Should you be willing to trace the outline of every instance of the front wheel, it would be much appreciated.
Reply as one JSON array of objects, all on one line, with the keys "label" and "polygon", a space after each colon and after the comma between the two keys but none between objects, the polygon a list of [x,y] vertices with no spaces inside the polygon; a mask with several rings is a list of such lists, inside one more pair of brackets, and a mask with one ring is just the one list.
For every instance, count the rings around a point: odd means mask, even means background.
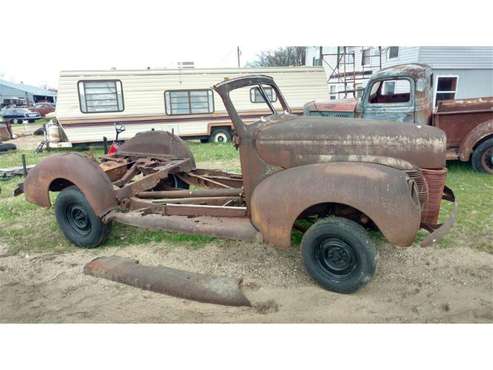
[{"label": "front wheel", "polygon": [[312,225],[303,236],[301,247],[305,268],[309,275],[325,289],[341,293],[353,293],[365,285],[372,277],[376,271],[377,252],[365,229],[360,225],[348,219],[336,217],[330,217],[321,220]]},{"label": "front wheel", "polygon": [[104,224],[101,220],[94,212],[92,208],[83,194],[77,187],[71,186],[61,191],[57,198],[55,205],[55,213],[58,225],[66,238],[78,247],[87,248],[93,248],[98,246],[104,242],[107,238],[111,229],[111,224]]},{"label": "front wheel", "polygon": [[493,138],[487,140],[482,143],[474,150],[471,161],[472,165],[475,170],[485,172],[493,175]]}]

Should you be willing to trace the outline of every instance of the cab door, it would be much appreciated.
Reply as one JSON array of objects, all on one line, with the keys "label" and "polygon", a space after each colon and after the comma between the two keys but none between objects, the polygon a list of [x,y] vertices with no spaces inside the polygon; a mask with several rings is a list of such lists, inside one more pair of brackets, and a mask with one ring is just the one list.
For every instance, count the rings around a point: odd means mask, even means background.
[{"label": "cab door", "polygon": [[370,86],[365,90],[365,94],[362,99],[362,107],[360,116],[365,119],[384,120],[403,122],[415,122],[415,103],[414,84],[411,79],[403,78],[397,79],[385,79],[372,81]]}]

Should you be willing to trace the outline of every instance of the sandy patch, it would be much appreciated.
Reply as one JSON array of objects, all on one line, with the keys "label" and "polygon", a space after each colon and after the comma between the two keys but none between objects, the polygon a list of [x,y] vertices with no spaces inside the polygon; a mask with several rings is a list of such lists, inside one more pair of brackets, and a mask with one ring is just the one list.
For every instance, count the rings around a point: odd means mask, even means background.
[{"label": "sandy patch", "polygon": [[[74,249],[73,253],[7,256],[0,258],[0,322],[7,322],[493,322],[493,255],[466,248],[437,249],[416,247],[400,249],[386,245],[379,247],[380,257],[377,273],[367,287],[352,295],[342,295],[322,290],[305,274],[299,252],[294,248],[286,252],[255,243],[225,242],[212,243],[201,249],[156,245],[88,251]],[[137,258],[142,264],[163,265],[195,271],[244,278],[244,292],[255,306],[239,308],[193,302],[163,295],[84,275],[82,271],[83,265],[97,256],[113,254]]]}]

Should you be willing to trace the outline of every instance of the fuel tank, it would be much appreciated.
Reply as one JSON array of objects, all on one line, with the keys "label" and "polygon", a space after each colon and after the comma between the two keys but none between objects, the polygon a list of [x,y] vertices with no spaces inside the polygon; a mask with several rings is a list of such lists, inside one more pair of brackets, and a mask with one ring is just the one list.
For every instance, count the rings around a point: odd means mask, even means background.
[{"label": "fuel tank", "polygon": [[435,127],[396,122],[343,118],[334,118],[298,116],[287,114],[271,120],[259,126],[255,134],[255,141],[256,149],[260,157],[270,165],[287,168],[313,163],[348,160],[360,157],[369,158],[391,158],[408,162],[417,167],[435,169],[444,168],[446,159],[446,137],[443,131]]}]

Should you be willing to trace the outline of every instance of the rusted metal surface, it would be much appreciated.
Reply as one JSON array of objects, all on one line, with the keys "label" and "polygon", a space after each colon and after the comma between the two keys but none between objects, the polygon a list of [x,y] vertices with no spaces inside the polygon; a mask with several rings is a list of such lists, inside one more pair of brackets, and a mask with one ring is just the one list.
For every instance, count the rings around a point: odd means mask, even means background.
[{"label": "rusted metal surface", "polygon": [[455,223],[457,215],[458,203],[452,190],[445,186],[443,196],[442,194],[442,199],[454,203],[454,206],[448,218],[444,224],[424,225],[431,233],[421,242],[421,246],[426,247],[432,245],[438,241],[446,235],[451,228]]},{"label": "rusted metal surface", "polygon": [[[221,238],[253,241],[261,239],[259,234],[248,218],[244,217],[230,217],[208,216],[186,217],[175,215],[167,215],[149,214],[145,215],[141,212],[134,211],[125,213],[116,212],[111,215],[111,220],[125,224],[150,229],[158,229],[183,233],[188,234],[196,234],[207,235]],[[181,204],[180,208],[184,210],[187,206]],[[202,206],[201,209],[206,209],[208,206]],[[238,211],[234,210],[235,214]]]},{"label": "rusted metal surface", "polygon": [[177,136],[164,131],[147,131],[136,135],[135,137],[121,145],[117,151],[117,155],[124,156],[134,153],[138,153],[142,156],[150,157],[161,154],[171,156],[171,159],[189,159],[190,169],[195,168],[195,162],[192,153],[184,141]]},{"label": "rusted metal surface", "polygon": [[188,190],[181,190],[159,191],[140,192],[138,195],[139,198],[146,198],[150,199],[161,198],[183,198],[190,197],[188,198],[205,197],[232,196],[240,196],[243,191],[239,188],[235,188],[233,189],[210,189]]},{"label": "rusted metal surface", "polygon": [[[430,88],[432,81],[432,70],[429,66],[422,64],[404,64],[385,68],[376,72],[372,76],[365,89],[363,95],[356,108],[355,116],[361,118],[396,121],[401,122],[415,123],[425,125],[430,123],[433,110],[432,104],[433,100],[433,89]],[[395,104],[374,104],[370,103],[370,94],[374,85],[382,82],[386,80],[405,80],[409,81],[410,92],[408,101]]]},{"label": "rusted metal surface", "polygon": [[304,109],[304,115],[311,115],[312,112],[336,112],[351,113],[353,117],[357,103],[357,99],[340,99],[333,101],[312,101],[305,104]]},{"label": "rusted metal surface", "polygon": [[[153,188],[162,180],[167,178],[169,173],[173,170],[180,168],[184,164],[190,161],[190,159],[180,159],[178,160],[174,160],[162,165],[152,168],[154,171],[138,180],[132,182],[124,186],[120,189],[116,191],[116,196],[120,201],[146,190]],[[140,170],[136,164],[132,169],[132,176],[136,175],[139,172],[144,172],[141,168]]]},{"label": "rusted metal surface", "polygon": [[112,182],[119,180],[127,171],[127,168],[129,164],[126,160],[123,160],[119,161],[109,161],[100,163],[100,165],[101,169],[105,172]]},{"label": "rusted metal surface", "polygon": [[[282,124],[268,124],[256,133],[255,140],[256,150],[264,161],[274,166],[288,168],[309,163],[331,161],[331,156],[372,156],[389,157],[406,161],[417,167],[438,168],[444,167],[446,162],[445,150],[446,146],[446,139],[444,133],[439,129],[428,126],[419,126],[412,124],[397,124],[386,121],[377,121],[355,120],[351,122],[341,118],[291,117],[283,120]],[[309,156],[309,161],[303,159],[305,155]]]},{"label": "rusted metal surface", "polygon": [[97,215],[102,216],[117,206],[118,203],[110,179],[103,171],[96,162],[77,153],[66,153],[68,154],[55,155],[42,160],[38,165],[31,169],[24,183],[24,192],[27,200],[30,202],[46,208],[51,206],[49,195],[49,191],[59,191],[68,186],[75,185],[82,192]]},{"label": "rusted metal surface", "polygon": [[493,118],[493,114],[489,116],[491,119],[480,124],[475,127],[471,130],[463,140],[460,145],[459,150],[460,159],[463,161],[468,161],[472,154],[473,150],[477,143],[486,138],[493,137]]},{"label": "rusted metal surface", "polygon": [[[419,228],[421,215],[419,200],[412,198],[406,174],[402,171],[381,165],[352,163],[329,163],[308,165],[279,172],[267,178],[258,185],[254,192],[251,205],[252,222],[261,232],[265,240],[275,245],[286,248],[291,245],[291,231],[295,221],[306,209],[321,204],[340,204],[348,206],[361,212],[374,222],[383,234],[391,243],[401,246],[409,246],[415,239],[416,233]],[[289,193],[289,200],[285,197]]]},{"label": "rusted metal surface", "polygon": [[[410,171],[408,163],[418,168],[441,169],[446,165],[446,141],[443,132],[435,128],[410,124],[397,124],[389,122],[310,117],[300,118],[290,114],[281,98],[282,112],[276,112],[255,124],[246,125],[238,114],[229,96],[230,91],[249,85],[269,85],[278,93],[277,85],[265,75],[223,82],[214,87],[220,95],[239,135],[239,147],[246,203],[253,223],[261,232],[264,238],[273,244],[284,247],[289,246],[291,229],[295,220],[304,209],[318,202],[345,204],[367,214],[389,240],[397,245],[408,245],[412,243],[419,228],[421,216],[421,202],[429,196],[419,193],[427,190],[422,183],[420,189],[402,170]],[[384,78],[397,72],[408,78],[420,81],[413,91],[418,95],[415,102],[425,104],[429,92],[426,88],[426,78],[431,77],[431,68],[420,65],[394,67],[380,72],[377,78]],[[357,157],[368,159],[373,158],[375,163],[357,163]],[[388,183],[396,182],[394,189],[390,191]],[[432,109],[428,106],[423,108],[423,113]],[[410,219],[402,222],[402,214]],[[336,168],[341,171],[329,172]],[[386,171],[396,171],[387,175]],[[389,182],[378,183],[384,179]],[[326,164],[312,165],[321,162]]]},{"label": "rusted metal surface", "polygon": [[422,169],[423,176],[426,181],[428,190],[428,197],[427,201],[422,208],[422,213],[421,222],[427,224],[437,224],[440,211],[442,196],[445,185],[445,182],[447,174],[447,168],[436,170]]},{"label": "rusted metal surface", "polygon": [[243,180],[241,175],[227,173],[219,170],[213,170],[197,169],[189,172],[185,172],[178,174],[180,178],[190,184],[199,186],[203,186],[213,188],[241,188],[243,184]]},{"label": "rusted metal surface", "polygon": [[475,98],[455,100],[439,101],[436,112],[437,115],[447,114],[480,113],[493,113],[493,97],[478,97],[480,98]]},{"label": "rusted metal surface", "polygon": [[162,266],[145,266],[130,258],[115,256],[109,257],[100,257],[93,260],[84,266],[85,274],[118,282],[146,290],[201,302],[232,306],[252,306],[241,290],[242,279],[215,276],[184,271]]}]

